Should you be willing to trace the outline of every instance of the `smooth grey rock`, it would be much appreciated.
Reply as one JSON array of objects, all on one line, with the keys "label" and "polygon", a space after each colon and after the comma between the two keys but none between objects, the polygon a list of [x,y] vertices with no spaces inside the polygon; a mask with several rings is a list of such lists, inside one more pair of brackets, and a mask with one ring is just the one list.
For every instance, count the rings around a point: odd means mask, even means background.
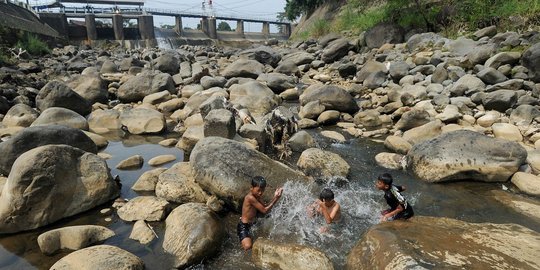
[{"label": "smooth grey rock", "polygon": [[45,145],[33,149],[21,154],[14,163],[6,183],[0,196],[0,231],[4,233],[11,233],[38,228],[47,225],[64,218],[86,211],[113,199],[119,195],[119,190],[110,173],[105,161],[97,155],[66,145]]},{"label": "smooth grey rock", "polygon": [[82,97],[70,88],[65,84],[61,82],[57,81],[52,81],[48,83],[41,89],[36,97],[36,107],[42,112],[49,108],[54,107],[60,107],[68,109],[74,111],[83,116],[88,115],[91,111],[91,105],[86,99]]},{"label": "smooth grey rock", "polygon": [[203,259],[211,256],[217,253],[226,235],[225,228],[220,221],[216,214],[205,205],[200,203],[187,203],[175,208],[167,218],[166,223],[165,234],[163,242],[163,248],[165,252],[174,256],[174,268],[184,268]]},{"label": "smooth grey rock", "polygon": [[407,155],[408,169],[423,181],[432,182],[440,182],[456,180],[472,180],[490,182],[505,182],[509,180],[510,176],[514,174],[525,161],[527,156],[525,149],[517,143],[489,137],[472,131],[464,130],[445,133],[433,139],[414,145]]},{"label": "smooth grey rock", "polygon": [[69,254],[62,258],[53,265],[50,269],[57,270],[70,270],[74,269],[83,270],[108,269],[125,270],[144,270],[144,263],[141,259],[129,252],[114,246],[106,245],[99,245],[97,246],[89,247]]},{"label": "smooth grey rock", "polygon": [[214,110],[211,110],[208,114],[204,119],[204,137],[215,136],[230,139],[234,138],[236,134],[236,126],[234,117],[230,111],[225,109],[218,109]]},{"label": "smooth grey rock", "polygon": [[300,97],[301,105],[305,105],[312,101],[319,100],[320,104],[324,106],[326,110],[336,110],[342,112],[352,113],[356,113],[359,109],[353,97],[345,90],[337,86],[333,85],[312,85],[305,90]]},{"label": "smooth grey rock", "polygon": [[43,233],[38,236],[37,241],[41,251],[46,255],[50,255],[62,249],[77,250],[87,247],[96,243],[104,241],[116,235],[113,231],[103,226],[89,225],[81,225],[79,226],[70,226],[52,230]]}]

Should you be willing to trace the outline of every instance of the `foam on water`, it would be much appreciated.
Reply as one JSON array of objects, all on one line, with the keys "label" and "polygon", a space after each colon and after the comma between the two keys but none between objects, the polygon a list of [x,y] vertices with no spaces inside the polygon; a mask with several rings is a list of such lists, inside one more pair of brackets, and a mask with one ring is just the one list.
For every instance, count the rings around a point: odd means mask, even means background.
[{"label": "foam on water", "polygon": [[[324,252],[338,265],[343,265],[346,257],[343,250],[350,250],[368,227],[379,222],[379,213],[382,209],[381,200],[381,194],[373,188],[367,188],[343,178],[335,177],[319,183],[306,184],[302,182],[290,181],[286,182],[281,200],[273,209],[271,215],[256,226],[256,230],[268,231],[268,237],[276,241],[288,243],[295,243],[318,248]],[[332,224],[328,233],[321,232],[321,227],[327,226],[322,216],[308,217],[307,207],[313,204],[318,198],[319,191],[326,187],[331,188],[335,195],[335,199],[341,206],[341,220],[336,224]]]}]

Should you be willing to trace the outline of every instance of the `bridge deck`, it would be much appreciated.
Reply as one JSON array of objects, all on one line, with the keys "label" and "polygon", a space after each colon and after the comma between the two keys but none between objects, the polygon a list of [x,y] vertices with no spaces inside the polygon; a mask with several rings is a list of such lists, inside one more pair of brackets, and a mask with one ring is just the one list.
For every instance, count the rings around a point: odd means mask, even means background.
[{"label": "bridge deck", "polygon": [[98,18],[109,18],[116,14],[119,14],[127,18],[135,18],[138,16],[146,14],[150,15],[161,16],[193,18],[198,18],[213,17],[219,20],[223,20],[236,21],[241,20],[245,22],[262,23],[269,23],[279,25],[287,25],[291,23],[287,22],[284,22],[262,18],[248,17],[239,17],[238,15],[224,14],[216,14],[202,13],[180,11],[148,8],[140,9],[133,8],[129,9],[121,9],[115,10],[111,8],[94,8],[90,9],[84,8],[66,7],[58,13],[63,13],[68,17],[73,17],[82,18],[89,14],[93,14]]}]

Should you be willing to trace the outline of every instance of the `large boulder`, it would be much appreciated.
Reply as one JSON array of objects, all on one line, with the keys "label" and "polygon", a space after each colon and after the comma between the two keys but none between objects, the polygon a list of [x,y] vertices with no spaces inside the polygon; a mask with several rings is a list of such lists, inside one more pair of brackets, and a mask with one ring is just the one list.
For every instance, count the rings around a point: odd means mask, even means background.
[{"label": "large boulder", "polygon": [[496,110],[500,112],[504,112],[515,105],[517,101],[517,96],[516,91],[510,90],[498,90],[492,92],[486,93],[482,98],[482,103],[486,110]]},{"label": "large boulder", "polygon": [[131,189],[137,191],[154,191],[160,175],[168,169],[165,168],[155,168],[157,169],[150,170],[143,173],[132,186]]},{"label": "large boulder", "polygon": [[2,124],[7,127],[16,127],[14,126],[26,127],[30,126],[39,116],[38,112],[33,109],[29,106],[25,104],[16,104],[10,108],[7,112],[2,121]]},{"label": "large boulder", "polygon": [[90,102],[89,102],[63,83],[58,81],[52,81],[48,83],[41,89],[36,97],[36,106],[41,112],[51,107],[60,107],[68,109],[76,112],[81,115],[85,116],[90,113],[92,109]]},{"label": "large boulder", "polygon": [[324,106],[326,110],[337,110],[337,111],[350,113],[352,114],[357,112],[359,108],[353,97],[345,90],[337,86],[333,85],[312,85],[305,90],[300,97],[301,105],[305,105],[309,102],[319,100],[320,104]]},{"label": "large boulder", "polygon": [[261,83],[256,81],[250,81],[243,84],[236,84],[230,87],[230,102],[234,105],[239,106],[243,108],[247,108],[252,114],[260,115],[264,115],[268,113],[274,109],[280,102],[279,96],[275,95],[273,91],[268,87]]},{"label": "large boulder", "polygon": [[95,72],[97,73],[92,73],[83,75],[79,75],[72,78],[67,84],[71,88],[78,94],[85,99],[91,104],[98,102],[102,103],[106,103],[108,101],[108,97],[107,82],[101,78],[99,73]]},{"label": "large boulder", "polygon": [[164,73],[169,73],[167,74],[173,75],[177,74],[179,72],[180,66],[179,60],[174,54],[170,53],[166,53],[156,58],[153,62],[154,68]]},{"label": "large boulder", "polygon": [[46,145],[28,151],[21,155],[15,162],[0,197],[0,233],[13,233],[33,229],[50,224],[58,220],[86,211],[113,199],[118,196],[119,190],[110,173],[105,160],[94,154],[66,145]]},{"label": "large boulder", "polygon": [[288,244],[275,242],[264,238],[258,238],[253,245],[252,257],[253,261],[257,267],[264,269],[277,269],[286,270],[290,269],[305,270],[315,269],[320,270],[334,270],[332,262],[322,251],[306,246],[295,244]]},{"label": "large boulder", "polygon": [[200,203],[188,203],[175,208],[166,219],[166,225],[165,234],[163,242],[163,249],[168,253],[174,255],[174,268],[184,268],[196,262],[198,262],[213,255],[219,250],[225,235],[225,228],[221,223],[216,214],[205,205]]},{"label": "large boulder", "polygon": [[489,182],[505,182],[517,171],[521,165],[525,163],[527,157],[527,153],[525,149],[517,143],[501,139],[492,138],[472,131],[464,130],[445,133],[433,139],[422,142],[413,146],[407,155],[407,168],[422,180],[429,182],[440,182],[456,180],[473,180]]},{"label": "large boulder", "polygon": [[374,48],[378,48],[387,43],[394,44],[403,42],[405,30],[400,26],[396,24],[388,23],[380,23],[375,26],[367,31],[365,35],[365,40],[367,47],[371,49]]},{"label": "large boulder", "polygon": [[246,56],[250,59],[255,60],[263,64],[267,64],[271,66],[276,67],[277,65],[281,60],[281,54],[280,54],[270,47],[266,46],[261,46],[256,48],[252,49],[245,50],[241,52],[240,51],[240,55]]},{"label": "large boulder", "polygon": [[350,168],[349,164],[342,158],[337,154],[327,151],[316,148],[310,148],[304,151],[303,151],[296,165],[308,175],[316,177],[329,177],[338,176],[345,177],[349,174]]},{"label": "large boulder", "polygon": [[49,125],[51,126],[42,126],[26,128],[10,139],[4,142],[0,143],[0,153],[3,153],[0,157],[0,173],[4,175],[8,175],[16,159],[22,154],[34,148],[45,145],[54,144],[61,144],[73,146],[88,152],[97,153],[97,146],[91,139],[80,130],[63,126]]},{"label": "large boulder", "polygon": [[406,112],[402,115],[400,119],[394,126],[394,128],[404,131],[417,127],[424,125],[430,122],[431,121],[431,117],[427,111],[426,110],[418,109],[413,109],[411,110]]},{"label": "large boulder", "polygon": [[123,84],[118,88],[117,94],[120,101],[129,103],[130,102],[135,102],[143,100],[145,96],[155,93],[161,92],[166,90],[173,94],[177,93],[176,92],[174,82],[170,74],[158,72],[148,72],[142,72],[133,77],[129,79]]},{"label": "large boulder", "polygon": [[48,231],[39,235],[37,241],[42,253],[48,255],[52,254],[61,249],[78,250],[87,247],[96,243],[104,241],[116,235],[113,231],[103,226],[89,225],[81,225],[79,226],[73,226],[65,227]]},{"label": "large boulder", "polygon": [[523,64],[529,71],[529,76],[531,80],[537,82],[535,83],[540,83],[540,42],[539,42],[534,45],[524,52],[522,59]]},{"label": "large boulder", "polygon": [[326,63],[331,63],[341,58],[346,55],[352,47],[348,40],[344,38],[340,38],[331,42],[322,52],[321,59],[323,61]]},{"label": "large boulder", "polygon": [[189,162],[181,162],[176,164],[159,175],[157,184],[155,188],[156,196],[163,198],[170,202],[177,203],[185,203],[192,202],[205,203],[209,197],[195,181],[195,177]]},{"label": "large boulder", "polygon": [[100,246],[95,246],[76,251],[62,258],[49,269],[54,270],[93,270],[97,269],[124,270],[144,270],[144,263],[141,259],[129,252],[114,246],[106,245],[98,245]]},{"label": "large boulder", "polygon": [[430,32],[426,33],[425,33],[415,34],[409,38],[406,44],[407,47],[410,52],[414,52],[416,50],[420,50],[428,48],[431,48],[442,43],[448,41],[441,36],[435,33]]},{"label": "large boulder", "polygon": [[238,209],[251,186],[250,184],[253,177],[260,175],[265,177],[270,185],[277,187],[282,185],[288,180],[307,180],[305,176],[300,172],[292,169],[281,163],[274,160],[242,143],[218,137],[208,137],[201,140],[197,143],[190,156],[190,163],[194,171],[196,181],[205,190],[217,196],[221,199]]},{"label": "large boulder", "polygon": [[275,93],[280,93],[288,89],[293,88],[296,86],[296,78],[292,76],[288,76],[284,74],[278,73],[264,73],[266,74],[262,74],[256,79],[259,81],[265,82],[268,87],[272,89]]},{"label": "large boulder", "polygon": [[225,109],[218,109],[216,110],[211,110],[208,114],[204,119],[204,136],[207,137],[212,136],[216,136],[231,139],[236,135],[236,126],[235,119],[233,115],[229,110]]},{"label": "large boulder", "polygon": [[407,221],[386,222],[373,226],[350,252],[347,259],[346,269],[423,269],[427,266],[434,269],[536,269],[540,268],[540,259],[538,255],[538,248],[540,244],[540,234],[522,226],[514,224],[472,223],[447,218],[429,217],[419,216]]},{"label": "large boulder", "polygon": [[142,108],[136,108],[123,111],[120,116],[120,120],[123,126],[127,127],[128,131],[132,134],[138,134],[159,133],[163,131],[166,127],[165,116],[158,111],[152,109]]},{"label": "large boulder", "polygon": [[82,116],[76,112],[65,108],[59,107],[51,107],[42,112],[39,116],[30,126],[36,126],[59,125],[84,130],[89,130],[89,125],[85,117]]},{"label": "large boulder", "polygon": [[245,59],[241,58],[230,64],[226,67],[222,74],[225,78],[240,77],[251,78],[256,79],[259,75],[263,73],[264,69],[264,65],[255,60]]},{"label": "large boulder", "polygon": [[89,130],[100,130],[104,129],[111,130],[117,130],[121,129],[122,125],[120,118],[120,112],[111,109],[103,110],[99,109],[92,112],[88,117]]},{"label": "large boulder", "polygon": [[285,55],[282,60],[282,64],[289,61],[295,64],[296,66],[301,65],[309,64],[315,60],[314,56],[310,53],[303,51],[297,51],[299,52],[295,52]]},{"label": "large boulder", "polygon": [[118,209],[117,214],[122,220],[129,221],[145,220],[146,221],[160,221],[166,217],[170,210],[170,204],[164,199],[153,196],[139,196],[129,201],[120,208]]}]

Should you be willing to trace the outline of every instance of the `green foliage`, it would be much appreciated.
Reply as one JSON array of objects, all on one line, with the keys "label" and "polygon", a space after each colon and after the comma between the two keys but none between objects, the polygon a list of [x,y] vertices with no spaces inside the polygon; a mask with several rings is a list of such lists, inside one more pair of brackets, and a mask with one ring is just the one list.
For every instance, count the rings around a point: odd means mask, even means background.
[{"label": "green foliage", "polygon": [[50,50],[47,44],[35,36],[31,34],[25,33],[26,34],[22,34],[22,36],[19,40],[15,45],[15,47],[21,48],[25,50],[31,55],[37,56],[41,56],[50,53]]},{"label": "green foliage", "polygon": [[310,31],[313,37],[320,37],[325,35],[329,33],[331,29],[331,25],[330,24],[327,20],[321,19],[316,21],[315,21],[311,30],[312,31]]},{"label": "green foliage", "polygon": [[10,58],[7,53],[0,49],[0,68],[1,66],[10,65],[12,63]]},{"label": "green foliage", "polygon": [[231,27],[227,22],[223,21],[222,21],[218,24],[217,29],[217,31],[233,31]]},{"label": "green foliage", "polygon": [[502,23],[511,16],[520,16],[529,17],[534,16],[540,13],[540,1],[536,0],[463,0],[459,1],[451,1],[454,6],[455,5],[457,12],[457,16],[456,21],[464,23],[470,28],[473,29],[490,25]]},{"label": "green foliage", "polygon": [[165,29],[174,29],[175,27],[175,25],[165,24],[160,24],[160,28]]},{"label": "green foliage", "polygon": [[327,1],[336,1],[334,0],[286,0],[285,12],[286,18],[292,21],[304,14],[306,14],[312,11],[316,8],[322,4]]}]

